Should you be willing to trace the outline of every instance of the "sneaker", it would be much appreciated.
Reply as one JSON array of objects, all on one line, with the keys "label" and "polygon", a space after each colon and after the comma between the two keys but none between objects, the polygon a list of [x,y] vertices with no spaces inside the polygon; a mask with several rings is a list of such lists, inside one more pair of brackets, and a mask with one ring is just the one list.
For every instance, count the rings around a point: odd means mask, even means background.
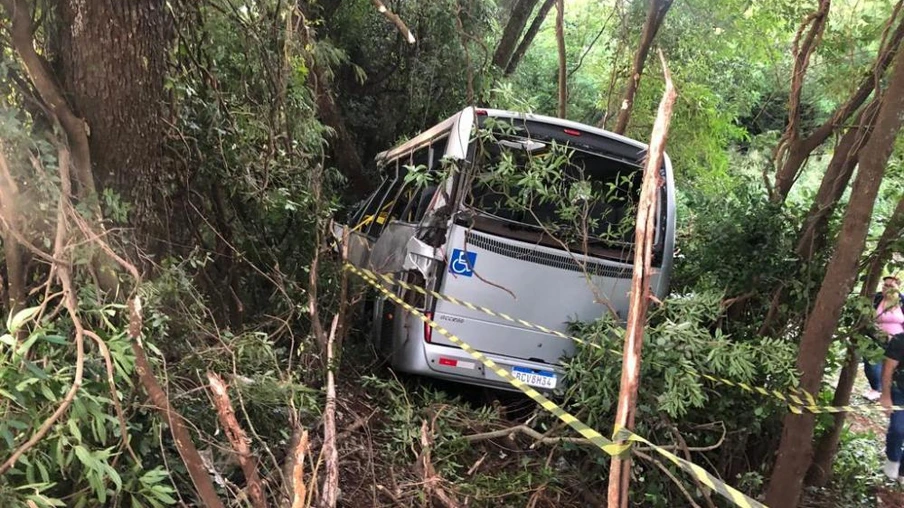
[{"label": "sneaker", "polygon": [[887,459],[883,468],[883,473],[891,480],[896,480],[900,477],[898,475],[900,466],[900,462],[893,462]]},{"label": "sneaker", "polygon": [[879,391],[870,389],[863,393],[862,396],[866,399],[873,402],[878,401],[881,396],[881,392]]}]

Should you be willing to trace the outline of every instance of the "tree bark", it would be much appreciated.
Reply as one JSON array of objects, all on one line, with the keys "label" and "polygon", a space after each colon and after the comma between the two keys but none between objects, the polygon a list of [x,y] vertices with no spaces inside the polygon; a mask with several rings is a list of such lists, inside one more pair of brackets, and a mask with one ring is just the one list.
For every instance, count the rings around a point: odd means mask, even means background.
[{"label": "tree bark", "polygon": [[[677,96],[664,59],[660,52],[665,78],[665,89],[659,108],[652,132],[639,202],[635,234],[635,248],[632,279],[625,336],[623,363],[614,433],[621,428],[633,429],[640,375],[640,367],[644,327],[650,292],[649,283],[652,254],[652,244],[657,204],[657,190],[661,184],[658,174],[662,163],[674,103]],[[630,472],[630,459],[623,459],[613,456],[611,462],[608,489],[608,507],[613,508],[626,508],[628,504],[628,491]]]},{"label": "tree bark", "polygon": [[804,261],[810,261],[814,254],[824,248],[826,240],[825,236],[829,218],[848,185],[858,162],[861,150],[872,131],[879,106],[879,100],[874,100],[861,111],[856,126],[851,127],[841,138],[835,149],[801,231],[796,249],[797,255]]},{"label": "tree bark", "polygon": [[143,244],[142,234],[156,234],[161,223],[162,200],[170,180],[162,162],[166,110],[164,88],[172,26],[165,0],[97,0],[89,2],[57,0],[59,17],[60,82],[70,101],[75,113],[87,123],[94,176],[99,187],[116,191],[132,208],[129,223],[137,228]]},{"label": "tree bark", "polygon": [[512,57],[519,39],[538,0],[518,0],[513,7],[493,56],[493,64],[498,68],[504,70],[506,69]]},{"label": "tree bark", "polygon": [[514,73],[539,31],[549,12],[555,4],[557,0],[544,0],[537,13],[511,57],[504,71],[504,76],[509,76]]},{"label": "tree bark", "polygon": [[[904,18],[902,18],[894,31],[879,50],[874,64],[845,102],[839,106],[830,118],[803,139],[797,129],[797,116],[797,110],[792,110],[789,114],[789,125],[776,148],[776,163],[779,169],[776,174],[773,197],[775,201],[784,201],[793,186],[803,165],[813,151],[821,145],[860,108],[873,91],[879,78],[884,74],[899,49],[904,38]],[[891,27],[900,12],[903,2],[899,1],[887,22],[887,26]],[[798,102],[803,77],[801,73],[797,87]],[[792,96],[795,90],[795,82],[792,78]],[[783,153],[786,158],[782,160]],[[796,70],[794,76],[798,76]]]},{"label": "tree bark", "polygon": [[208,370],[207,376],[219,421],[237,457],[245,477],[248,494],[253,508],[266,508],[268,504],[257,468],[257,461],[249,446],[250,440],[238,422],[228,394],[228,388],[220,376]]},{"label": "tree bark", "polygon": [[[859,296],[866,298],[871,298],[874,290],[879,284],[883,268],[891,254],[890,245],[904,233],[904,195],[902,195],[883,232],[867,265],[866,276]],[[807,474],[806,485],[825,487],[831,478],[833,462],[836,455],[847,413],[842,412],[833,414],[833,425],[817,442],[813,462]],[[849,404],[855,380],[860,364],[860,357],[852,345],[848,347],[846,362],[842,369],[833,399],[832,406],[844,406]]]},{"label": "tree bark", "polygon": [[129,301],[129,313],[130,317],[128,334],[135,360],[135,366],[140,380],[155,408],[164,418],[169,427],[177,450],[184,463],[201,502],[208,508],[224,508],[222,502],[217,495],[216,490],[181,415],[173,408],[166,393],[160,385],[146,356],[141,337],[141,332],[143,319],[140,299],[137,297]]},{"label": "tree bark", "polygon": [[566,57],[566,51],[564,37],[564,0],[556,0],[556,7],[557,12],[556,21],[556,35],[558,54],[558,101],[557,114],[559,118],[566,118],[567,112],[567,80]]},{"label": "tree bark", "polygon": [[[370,190],[371,184],[366,177],[361,159],[353,137],[346,126],[340,110],[333,97],[332,92],[333,88],[329,73],[322,63],[317,61],[312,50],[308,51],[304,58],[309,69],[308,78],[308,85],[314,95],[319,119],[334,131],[329,148],[333,162],[348,180],[350,193],[355,197],[363,196]],[[304,11],[301,28],[299,34],[305,48],[313,48],[315,34],[309,23],[308,13]]]},{"label": "tree bark", "polygon": [[622,101],[614,132],[620,134],[624,134],[629,123],[633,108],[634,102],[649,51],[657,33],[668,11],[674,0],[650,0],[647,15],[643,27],[637,50],[634,55],[632,71]]},{"label": "tree bark", "polygon": [[[888,159],[894,147],[894,142],[904,120],[904,53],[899,52],[895,58],[893,71],[880,107],[875,128],[863,149],[859,168],[836,247],[829,263],[812,312],[807,320],[801,340],[797,363],[801,376],[801,388],[815,394],[821,383],[827,353],[844,303],[853,286],[860,257],[864,249],[872,212]],[[767,491],[766,503],[776,508],[797,506],[805,473],[811,464],[812,454],[812,438],[815,421],[812,414],[797,415],[788,413],[785,417],[780,447]]]}]

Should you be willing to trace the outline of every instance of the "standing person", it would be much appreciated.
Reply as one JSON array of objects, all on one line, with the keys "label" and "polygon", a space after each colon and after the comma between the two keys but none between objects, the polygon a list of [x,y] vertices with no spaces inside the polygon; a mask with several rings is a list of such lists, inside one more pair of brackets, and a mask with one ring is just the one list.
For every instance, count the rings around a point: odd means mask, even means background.
[{"label": "standing person", "polygon": [[[893,404],[897,406],[904,405],[904,380],[897,370],[904,358],[904,311],[901,306],[901,296],[898,290],[898,281],[896,277],[888,277],[883,280],[883,295],[877,307],[877,324],[881,332],[889,333],[891,337],[886,347],[885,359],[882,368],[882,376],[880,404],[888,410]],[[883,471],[887,477],[894,480],[899,477],[901,457],[904,452],[904,411],[894,411],[890,417],[886,438],[886,461]]]},{"label": "standing person", "polygon": [[[902,296],[899,292],[899,279],[895,276],[888,276],[883,278],[881,291],[874,296],[873,305],[876,310],[876,329],[881,336],[877,338],[883,345],[889,337],[899,333],[904,333],[904,313],[902,313]],[[862,395],[867,399],[872,401],[879,400],[882,374],[882,363],[872,363],[864,358],[864,372],[871,388]]]},{"label": "standing person", "polygon": [[[901,373],[895,371],[904,360],[904,332],[892,337],[887,346],[883,365],[880,404],[886,409],[890,409],[892,405],[899,406],[904,405],[904,393]],[[904,411],[898,410],[891,413],[886,436],[886,462],[882,470],[887,477],[893,480],[898,479],[900,472],[900,466],[901,458],[904,453]]]}]

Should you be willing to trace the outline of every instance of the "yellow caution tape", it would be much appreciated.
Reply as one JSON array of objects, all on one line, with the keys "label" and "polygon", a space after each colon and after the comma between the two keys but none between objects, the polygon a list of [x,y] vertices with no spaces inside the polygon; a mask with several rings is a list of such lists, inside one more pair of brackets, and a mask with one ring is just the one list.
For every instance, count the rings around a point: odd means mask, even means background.
[{"label": "yellow caution tape", "polygon": [[[510,372],[501,367],[492,360],[403,300],[384,286],[374,277],[367,275],[374,273],[346,264],[345,268],[357,275],[405,310],[421,320],[437,332],[444,336],[494,373],[525,394],[604,452],[611,456],[621,456],[630,450],[631,445],[613,442],[588,426],[531,387],[512,376]],[[765,508],[764,504],[752,499],[723,482],[696,464],[676,456],[642,437],[622,427],[616,434],[615,439],[629,443],[636,442],[645,444],[694,477],[702,483],[742,508]]]},{"label": "yellow caution tape", "polygon": [[704,485],[708,487],[740,507],[765,507],[766,505],[752,499],[728,485],[701,467],[670,452],[652,443],[644,438],[621,427],[615,434],[614,439],[645,444],[691,475]]},{"label": "yellow caution tape", "polygon": [[[367,276],[374,279],[382,279],[392,284],[396,284],[405,289],[418,292],[426,296],[431,296],[438,299],[514,323],[587,346],[609,352],[620,357],[623,353],[614,349],[607,349],[598,344],[537,324],[518,318],[444,294],[402,281],[387,274],[380,274],[369,270],[357,268]],[[814,396],[803,390],[792,388],[807,399],[806,403],[795,394],[786,395],[777,390],[771,390],[742,383],[719,377],[701,373],[688,369],[688,372],[695,376],[699,376],[711,381],[739,388],[749,392],[774,397],[786,403],[801,406],[817,406]]]},{"label": "yellow caution tape", "polygon": [[[777,399],[788,405],[790,411],[796,414],[805,412],[817,414],[849,412],[882,414],[885,410],[879,407],[844,405],[846,406],[820,406],[813,394],[796,387],[789,387],[790,394],[786,394],[776,389],[770,389],[703,373],[687,368],[689,374],[717,383],[740,389],[747,392]],[[537,324],[457,298],[402,281],[390,275],[377,273],[370,270],[354,267],[366,277],[377,280],[381,279],[391,284],[396,284],[405,289],[438,299],[514,323],[584,345],[608,352],[621,357],[622,352],[614,349],[608,349],[598,344]],[[904,406],[891,406],[892,411],[904,410]]]}]

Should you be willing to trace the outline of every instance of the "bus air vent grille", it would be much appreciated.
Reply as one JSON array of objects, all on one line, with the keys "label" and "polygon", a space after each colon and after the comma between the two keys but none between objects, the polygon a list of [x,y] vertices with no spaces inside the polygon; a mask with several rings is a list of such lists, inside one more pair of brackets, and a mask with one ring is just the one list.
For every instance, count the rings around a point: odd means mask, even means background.
[{"label": "bus air vent grille", "polygon": [[586,271],[589,275],[623,279],[630,279],[632,275],[632,268],[628,267],[624,268],[612,266],[591,261],[587,262],[585,267],[575,259],[567,255],[559,255],[508,244],[484,235],[471,232],[466,233],[466,244],[501,255],[538,264],[581,273]]}]

